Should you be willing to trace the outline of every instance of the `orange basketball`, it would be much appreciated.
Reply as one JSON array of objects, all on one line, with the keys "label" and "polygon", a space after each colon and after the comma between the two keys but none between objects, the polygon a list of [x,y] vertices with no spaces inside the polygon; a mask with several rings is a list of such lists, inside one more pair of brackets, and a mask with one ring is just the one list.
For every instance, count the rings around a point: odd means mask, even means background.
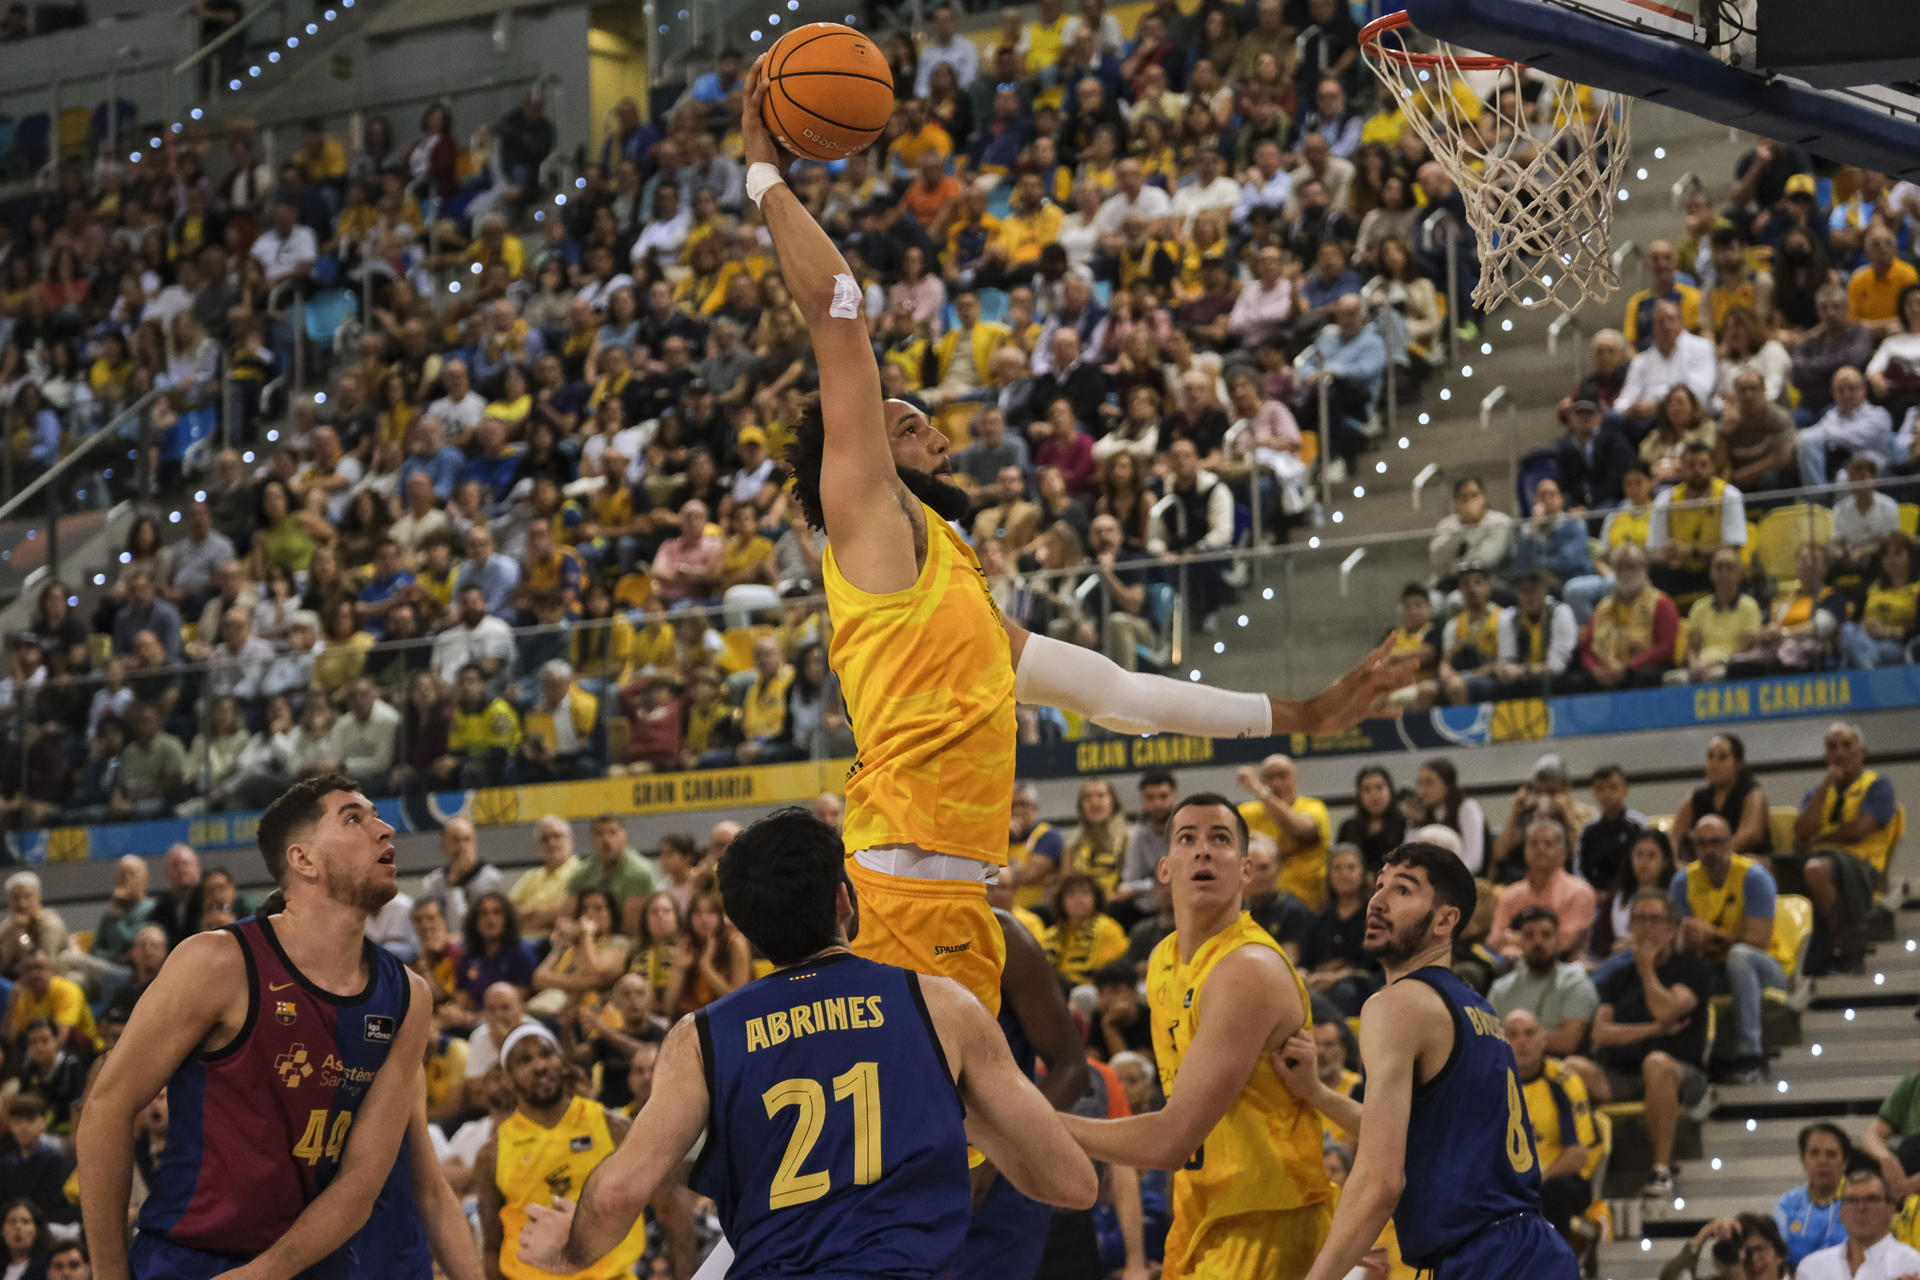
[{"label": "orange basketball", "polygon": [[839,160],[865,150],[880,134],[891,116],[894,100],[892,75],[885,57],[867,36],[841,23],[808,23],[786,34],[771,47],[760,66],[770,88],[763,105],[763,119],[770,132],[787,149],[800,156],[821,161]]}]

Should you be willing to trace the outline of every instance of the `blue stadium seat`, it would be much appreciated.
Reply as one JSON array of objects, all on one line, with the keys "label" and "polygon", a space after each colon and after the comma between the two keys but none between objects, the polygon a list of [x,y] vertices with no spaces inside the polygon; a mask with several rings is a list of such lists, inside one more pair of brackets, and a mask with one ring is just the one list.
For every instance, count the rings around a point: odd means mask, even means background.
[{"label": "blue stadium seat", "polygon": [[357,311],[357,296],[348,289],[331,289],[320,292],[306,302],[302,308],[308,342],[329,348],[337,332]]},{"label": "blue stadium seat", "polygon": [[11,167],[33,171],[41,167],[47,160],[51,134],[51,119],[46,112],[37,112],[20,119],[14,138],[14,145],[19,163]]},{"label": "blue stadium seat", "polygon": [[173,426],[167,429],[162,439],[161,456],[163,462],[177,464],[184,461],[190,449],[201,441],[212,437],[218,427],[217,409],[209,407],[182,414]]},{"label": "blue stadium seat", "polygon": [[1516,482],[1516,498],[1518,515],[1523,518],[1531,514],[1531,505],[1533,490],[1542,478],[1557,478],[1556,446],[1541,446],[1530,450],[1524,454],[1520,460]]},{"label": "blue stadium seat", "polygon": [[1010,309],[1010,296],[1003,290],[991,288],[984,288],[977,291],[977,295],[981,308],[981,320],[993,323],[1003,322]]}]

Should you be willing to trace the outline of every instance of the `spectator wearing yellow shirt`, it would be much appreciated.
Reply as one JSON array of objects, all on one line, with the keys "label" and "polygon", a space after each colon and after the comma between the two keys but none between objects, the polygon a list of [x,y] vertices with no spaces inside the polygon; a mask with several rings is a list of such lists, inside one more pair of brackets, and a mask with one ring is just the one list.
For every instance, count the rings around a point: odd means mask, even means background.
[{"label": "spectator wearing yellow shirt", "polygon": [[[1039,80],[1041,84],[1050,87],[1057,82],[1059,61],[1064,48],[1066,27],[1069,20],[1061,0],[1040,0],[1036,17],[1021,28],[1015,50],[1020,57],[1025,71]],[[1278,9],[1278,0],[1273,0],[1274,6]]]},{"label": "spectator wearing yellow shirt", "polygon": [[897,182],[910,182],[917,174],[922,154],[935,152],[945,164],[954,154],[953,140],[944,127],[930,117],[922,99],[908,98],[899,103],[900,131],[888,148],[886,167]]},{"label": "spectator wearing yellow shirt", "polygon": [[[1720,338],[1729,313],[1738,308],[1749,308],[1762,317],[1771,313],[1773,287],[1771,274],[1754,270],[1737,232],[1731,226],[1713,230],[1710,239],[1710,252],[1714,275],[1706,299],[1711,334]],[[1756,351],[1766,335],[1755,333],[1750,349]]]},{"label": "spectator wearing yellow shirt", "polygon": [[773,543],[760,532],[757,509],[751,502],[735,503],[728,515],[719,568],[722,590],[744,585],[759,585],[771,588],[776,586]]},{"label": "spectator wearing yellow shirt", "polygon": [[98,1050],[101,1042],[83,990],[78,984],[55,973],[51,959],[45,949],[35,948],[26,953],[21,960],[8,1010],[7,1022],[12,1041],[18,1043],[29,1025],[41,1018],[49,1019],[70,1040]]},{"label": "spectator wearing yellow shirt", "polygon": [[519,914],[523,936],[537,936],[549,930],[557,918],[564,913],[568,900],[568,882],[580,865],[573,851],[573,833],[566,821],[554,815],[547,815],[536,826],[537,851],[541,860],[540,865],[529,869],[516,880],[508,895]]},{"label": "spectator wearing yellow shirt", "polygon": [[[319,245],[322,253],[335,255],[350,261],[368,252],[365,243],[369,234],[379,225],[380,211],[373,202],[366,179],[355,179],[347,184],[342,207],[335,221],[333,235]],[[377,256],[377,247],[367,256]]]},{"label": "spectator wearing yellow shirt", "polygon": [[596,732],[599,724],[599,699],[576,684],[571,664],[557,657],[543,664],[539,672],[540,697],[525,711],[524,735],[510,780],[523,783],[573,780],[597,775],[604,768],[604,747]]},{"label": "spectator wearing yellow shirt", "polygon": [[1264,836],[1275,842],[1282,860],[1277,889],[1292,894],[1317,912],[1325,901],[1328,856],[1332,833],[1328,812],[1323,801],[1299,795],[1297,774],[1293,761],[1283,753],[1266,756],[1257,770],[1248,765],[1237,771],[1238,782],[1256,797],[1238,807],[1252,834]]},{"label": "spectator wearing yellow shirt", "polygon": [[676,634],[674,624],[668,620],[667,602],[657,596],[651,596],[642,604],[643,624],[634,631],[629,652],[629,664],[622,676],[623,685],[643,673],[672,670],[676,648]]},{"label": "spectator wearing yellow shirt", "polygon": [[1646,258],[1650,286],[1637,292],[1627,302],[1623,327],[1626,340],[1638,351],[1645,351],[1653,342],[1653,309],[1661,302],[1673,302],[1680,308],[1683,328],[1690,333],[1700,330],[1700,291],[1694,286],[1677,280],[1678,256],[1672,244],[1664,239],[1649,243]]},{"label": "spectator wearing yellow shirt", "polygon": [[456,685],[456,699],[448,734],[448,751],[458,767],[460,787],[498,786],[504,779],[508,760],[523,739],[519,716],[505,699],[489,697],[483,672],[477,664],[467,663],[459,669]]},{"label": "spectator wearing yellow shirt", "polygon": [[337,184],[346,178],[348,171],[348,157],[341,143],[326,133],[319,118],[307,118],[301,125],[302,141],[291,162],[298,167],[307,182],[314,185]]},{"label": "spectator wearing yellow shirt", "polygon": [[733,744],[738,740],[736,709],[726,701],[716,674],[709,668],[692,672],[681,763],[688,768],[721,768],[734,764]]},{"label": "spectator wearing yellow shirt", "polygon": [[491,211],[481,218],[478,230],[478,238],[466,248],[464,259],[468,265],[478,264],[484,268],[498,264],[505,265],[511,278],[518,280],[523,276],[525,265],[525,252],[523,244],[519,238],[508,233],[506,215],[497,211]]},{"label": "spectator wearing yellow shirt", "polygon": [[753,679],[742,695],[739,725],[742,741],[734,754],[740,764],[766,763],[791,758],[796,754],[787,736],[788,720],[787,697],[794,678],[794,668],[786,662],[778,640],[770,636],[762,636],[753,646]]},{"label": "spectator wearing yellow shirt", "polygon": [[1090,779],[1081,785],[1077,802],[1078,824],[1067,837],[1066,869],[1092,876],[1104,894],[1111,896],[1118,886],[1125,854],[1132,832],[1132,824],[1124,813],[1119,795],[1112,782],[1106,779]]},{"label": "spectator wearing yellow shirt", "polygon": [[1897,331],[1900,326],[1898,300],[1903,289],[1920,282],[1920,274],[1911,264],[1896,256],[1897,245],[1893,231],[1876,222],[1865,234],[1865,250],[1868,262],[1851,275],[1847,288],[1850,319],[1869,328],[1877,340]]},{"label": "spectator wearing yellow shirt", "polygon": [[1739,549],[1724,546],[1713,553],[1707,570],[1712,592],[1694,603],[1687,617],[1686,676],[1695,682],[1724,680],[1727,665],[1733,654],[1748,649],[1765,622],[1756,600],[1741,590],[1744,572]]},{"label": "spectator wearing yellow shirt", "polygon": [[1032,276],[1043,248],[1057,241],[1064,216],[1060,208],[1046,198],[1041,175],[1030,172],[1022,174],[1015,184],[1008,216],[1001,220],[987,246],[984,263],[976,274],[976,281],[982,285],[1004,286],[1007,282]]},{"label": "spectator wearing yellow shirt", "polygon": [[1044,944],[1049,963],[1065,984],[1083,984],[1095,970],[1123,957],[1127,950],[1127,934],[1113,918],[1103,913],[1107,897],[1096,878],[1084,872],[1070,872],[1060,877],[1054,888],[1050,905],[1056,923],[1048,928]]},{"label": "spectator wearing yellow shirt", "polygon": [[105,406],[118,405],[125,397],[135,369],[134,363],[128,357],[124,338],[117,331],[104,334],[99,344],[98,354],[89,367],[88,384],[95,400]]}]

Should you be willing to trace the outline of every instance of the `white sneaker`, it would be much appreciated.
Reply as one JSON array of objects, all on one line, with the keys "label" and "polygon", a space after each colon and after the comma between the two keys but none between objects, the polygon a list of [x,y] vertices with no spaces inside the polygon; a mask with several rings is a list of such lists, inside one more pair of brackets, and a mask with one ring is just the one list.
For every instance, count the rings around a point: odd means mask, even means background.
[{"label": "white sneaker", "polygon": [[1324,468],[1325,479],[1329,485],[1337,485],[1344,484],[1348,479],[1348,470],[1343,458],[1335,457],[1328,462]]}]

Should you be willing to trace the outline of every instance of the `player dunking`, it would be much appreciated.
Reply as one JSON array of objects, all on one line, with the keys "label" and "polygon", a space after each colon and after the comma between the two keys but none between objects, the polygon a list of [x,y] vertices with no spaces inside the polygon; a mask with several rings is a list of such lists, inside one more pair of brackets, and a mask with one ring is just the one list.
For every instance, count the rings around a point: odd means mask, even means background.
[{"label": "player dunking", "polygon": [[1202,1280],[1300,1280],[1329,1230],[1332,1190],[1323,1167],[1321,1118],[1284,1088],[1269,1057],[1310,1025],[1307,990],[1279,944],[1242,909],[1247,826],[1231,801],[1214,794],[1196,794],[1179,801],[1169,819],[1168,851],[1156,874],[1171,890],[1176,930],[1156,947],[1148,963],[1147,986],[1155,1054],[1168,1103],[1159,1113],[1108,1121],[1067,1117],[1069,1130],[1093,1158],[1135,1167],[1173,1169],[1173,1222],[1166,1241],[1163,1277]]},{"label": "player dunking", "polygon": [[846,939],[860,927],[838,832],[800,809],[787,809],[760,820],[736,836],[718,864],[718,882],[733,922],[778,969],[680,1021],[667,1037],[657,1062],[652,1092],[619,1148],[587,1178],[577,1206],[556,1198],[553,1211],[531,1205],[518,1242],[521,1261],[557,1275],[580,1270],[624,1240],[647,1197],[707,1130],[691,1184],[712,1199],[735,1257],[727,1275],[933,1280],[944,1276],[967,1228],[971,1196],[965,1151],[969,1138],[1023,1194],[1077,1209],[1092,1205],[1098,1180],[1047,1102],[1015,1066],[1000,1028],[975,999],[955,983],[855,957]]},{"label": "player dunking", "polygon": [[[94,1083],[77,1137],[83,1212],[96,1274],[108,1279],[197,1280],[357,1274],[352,1250],[341,1248],[369,1217],[423,1092],[422,1065],[430,1023],[431,997],[424,981],[365,938],[365,920],[396,893],[392,831],[351,779],[333,774],[300,782],[274,802],[260,820],[258,844],[285,900],[283,910],[184,940],[168,959]],[[129,1255],[125,1232],[132,1166],[131,1121],[165,1084],[169,1102],[169,1137]]]},{"label": "player dunking", "polygon": [[[1476,898],[1474,879],[1456,854],[1418,841],[1389,855],[1367,913],[1364,948],[1381,963],[1389,984],[1363,1008],[1360,1039],[1367,1075],[1365,1107],[1316,1083],[1306,1100],[1343,1127],[1360,1134],[1356,1159],[1334,1215],[1332,1228],[1307,1280],[1342,1280],[1373,1244],[1391,1215],[1406,1262],[1442,1280],[1577,1280],[1580,1271],[1572,1251],[1542,1216],[1539,1164],[1511,1049],[1494,1009],[1450,970],[1454,935],[1472,914]],[[1311,1057],[1311,1044],[1291,1046]]]},{"label": "player dunking", "polygon": [[1404,677],[1386,644],[1310,702],[1290,702],[1126,672],[1098,653],[1036,635],[1001,617],[973,551],[947,522],[966,514],[968,499],[953,481],[947,441],[920,410],[902,401],[883,399],[859,289],[840,252],[780,178],[778,151],[760,116],[767,87],[758,63],[748,77],[742,121],[748,192],[763,212],[789,291],[809,330],[820,375],[820,400],[801,418],[787,454],[801,511],[830,538],[822,573],[834,630],[829,658],[840,679],[859,749],[846,783],[845,841],[862,910],[859,955],[962,981],[989,1009],[998,1009],[1004,944],[985,898],[986,869],[1005,863],[1015,763],[1015,700],[1073,709],[1114,730],[1234,737],[1337,730],[1357,722]]}]

